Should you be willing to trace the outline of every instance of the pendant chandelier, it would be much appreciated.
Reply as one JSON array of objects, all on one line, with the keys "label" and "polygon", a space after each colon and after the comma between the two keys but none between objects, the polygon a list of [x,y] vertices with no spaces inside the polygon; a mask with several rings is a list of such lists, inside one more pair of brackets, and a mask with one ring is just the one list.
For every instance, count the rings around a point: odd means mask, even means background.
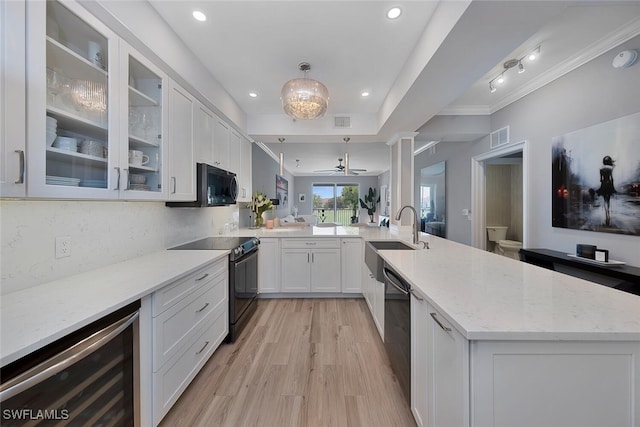
[{"label": "pendant chandelier", "polygon": [[304,77],[290,80],[284,84],[281,93],[281,98],[284,111],[294,119],[309,120],[316,119],[325,115],[328,105],[328,101],[329,95],[326,86],[320,82],[309,78],[308,73],[311,68],[309,63],[303,62],[297,67],[304,73]]}]

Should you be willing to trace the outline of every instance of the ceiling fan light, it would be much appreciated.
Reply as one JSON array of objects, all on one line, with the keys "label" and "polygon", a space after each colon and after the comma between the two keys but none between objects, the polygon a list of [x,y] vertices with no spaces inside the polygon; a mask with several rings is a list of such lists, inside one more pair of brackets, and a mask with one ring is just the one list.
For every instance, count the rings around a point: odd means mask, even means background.
[{"label": "ceiling fan light", "polygon": [[290,80],[285,83],[281,91],[281,98],[284,111],[291,117],[295,119],[306,120],[310,120],[323,117],[327,111],[329,95],[328,90],[325,85],[318,81],[308,78],[307,74],[311,66],[307,63],[301,63],[298,68],[305,73],[304,77]]}]

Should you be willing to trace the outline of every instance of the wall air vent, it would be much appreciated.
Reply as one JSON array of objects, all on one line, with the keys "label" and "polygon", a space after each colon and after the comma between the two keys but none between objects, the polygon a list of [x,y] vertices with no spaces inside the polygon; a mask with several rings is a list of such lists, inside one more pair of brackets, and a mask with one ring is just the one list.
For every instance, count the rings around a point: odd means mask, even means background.
[{"label": "wall air vent", "polygon": [[348,116],[334,116],[334,128],[343,129],[351,128],[351,118]]},{"label": "wall air vent", "polygon": [[493,148],[509,143],[509,126],[507,126],[490,133],[490,148]]}]

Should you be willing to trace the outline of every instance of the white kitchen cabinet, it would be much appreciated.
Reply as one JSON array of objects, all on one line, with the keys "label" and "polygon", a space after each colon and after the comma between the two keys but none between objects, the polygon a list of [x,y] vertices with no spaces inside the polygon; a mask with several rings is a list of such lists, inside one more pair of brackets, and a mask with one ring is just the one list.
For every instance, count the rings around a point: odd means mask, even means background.
[{"label": "white kitchen cabinet", "polygon": [[152,379],[153,425],[157,425],[177,400],[202,367],[228,334],[228,258],[223,258],[153,293],[151,297],[152,329],[152,359],[151,363]]},{"label": "white kitchen cabinet", "polygon": [[167,77],[161,70],[128,45],[77,3],[49,1],[45,2],[27,2],[29,43],[27,50],[27,107],[28,197],[92,199],[166,200],[167,116]]},{"label": "white kitchen cabinet", "polygon": [[258,284],[259,294],[276,293],[280,292],[280,239],[276,238],[261,238],[258,254]]},{"label": "white kitchen cabinet", "polygon": [[[120,141],[127,141],[126,146],[120,152],[118,164],[127,166],[122,168],[124,182],[122,198],[130,200],[162,200],[166,199],[167,163],[167,145],[168,109],[164,106],[168,96],[168,78],[161,70],[121,40],[120,45],[120,74],[127,77],[122,81],[125,87],[122,91],[120,110],[127,116],[121,118]],[[136,161],[131,152],[142,153],[142,162]]]},{"label": "white kitchen cabinet", "polygon": [[429,409],[428,394],[429,390],[428,373],[428,363],[431,359],[428,354],[428,331],[429,307],[426,301],[420,301],[414,295],[411,298],[411,410],[418,427],[427,427],[429,424]]},{"label": "white kitchen cabinet", "polygon": [[197,162],[212,165],[214,164],[214,156],[213,152],[214,134],[215,125],[217,117],[213,112],[201,103],[197,101],[195,113],[195,127],[194,132],[196,159]]},{"label": "white kitchen cabinet", "polygon": [[429,388],[427,392],[428,400],[428,408],[429,426],[469,427],[469,342],[437,311],[428,304],[427,333],[427,379]]},{"label": "white kitchen cabinet", "polygon": [[251,200],[252,192],[252,143],[248,140],[244,138],[241,138],[240,143],[240,162],[238,180],[239,184],[238,201],[244,202],[248,202]]},{"label": "white kitchen cabinet", "polygon": [[0,6],[0,70],[0,197],[24,197],[26,193],[25,175],[26,167],[26,102],[25,98],[26,88],[26,3],[22,1],[1,1]]},{"label": "white kitchen cabinet", "polygon": [[[61,198],[90,198],[113,199],[120,196],[121,180],[119,157],[120,144],[118,128],[121,124],[118,109],[122,77],[119,72],[119,40],[116,35],[78,4],[48,1],[44,2],[27,2],[28,43],[27,50],[27,148],[28,154],[27,183],[29,196]],[[63,142],[58,137],[74,138]],[[85,150],[89,145],[95,148]],[[83,141],[91,141],[83,146]]]},{"label": "white kitchen cabinet", "polygon": [[581,427],[616,426],[637,427],[640,420],[640,344],[635,342],[554,341],[472,341],[471,345],[472,425],[478,427],[503,427],[516,425],[525,427],[546,426]]},{"label": "white kitchen cabinet", "polygon": [[194,156],[194,120],[197,100],[191,94],[171,79],[170,83],[169,94],[170,103],[169,108],[169,128],[170,132],[169,151],[169,190],[168,199],[174,201],[195,201],[196,176]]},{"label": "white kitchen cabinet", "polygon": [[228,157],[229,155],[228,166],[228,170],[237,174],[238,175],[240,174],[241,162],[241,136],[234,130],[230,128],[229,134]]},{"label": "white kitchen cabinet", "polygon": [[341,238],[341,273],[342,293],[361,293],[362,291],[361,281],[362,265],[364,260],[363,249],[363,243],[361,238]]},{"label": "white kitchen cabinet", "polygon": [[341,276],[340,243],[339,239],[327,239],[282,239],[281,263],[282,287],[281,292],[341,292]]},{"label": "white kitchen cabinet", "polygon": [[228,124],[218,117],[216,117],[214,132],[213,156],[214,160],[212,165],[225,170],[229,169],[229,150],[230,128]]}]

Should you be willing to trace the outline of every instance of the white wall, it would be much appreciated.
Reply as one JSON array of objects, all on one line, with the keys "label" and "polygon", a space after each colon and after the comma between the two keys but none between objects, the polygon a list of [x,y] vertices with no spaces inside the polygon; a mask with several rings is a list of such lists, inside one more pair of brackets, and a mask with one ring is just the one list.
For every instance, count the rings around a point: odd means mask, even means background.
[{"label": "white wall", "polygon": [[[499,111],[491,115],[491,129],[496,130],[509,124],[511,142],[528,140],[531,166],[528,191],[529,248],[547,248],[574,253],[576,243],[593,244],[610,250],[610,258],[624,261],[636,266],[640,266],[640,236],[633,236],[555,228],[551,227],[551,142],[553,137],[640,111],[640,62],[627,69],[613,69],[611,62],[616,53],[625,49],[640,49],[640,37],[636,37]],[[425,152],[416,157],[416,169],[447,159],[447,187],[448,191],[447,214],[449,238],[467,244],[471,244],[470,223],[460,215],[460,209],[470,208],[471,192],[470,166],[472,157],[489,151],[489,138],[485,137],[471,143],[454,143],[438,144],[435,156]],[[629,154],[639,157],[637,151]]]},{"label": "white wall", "polygon": [[[0,200],[1,248],[0,255],[2,294],[30,287],[75,274],[165,249],[183,243],[218,234],[223,230],[225,222],[233,222],[235,207],[189,208],[169,208],[158,202],[66,201]],[[55,238],[59,236],[69,236],[71,240],[71,257],[55,259]]]}]

